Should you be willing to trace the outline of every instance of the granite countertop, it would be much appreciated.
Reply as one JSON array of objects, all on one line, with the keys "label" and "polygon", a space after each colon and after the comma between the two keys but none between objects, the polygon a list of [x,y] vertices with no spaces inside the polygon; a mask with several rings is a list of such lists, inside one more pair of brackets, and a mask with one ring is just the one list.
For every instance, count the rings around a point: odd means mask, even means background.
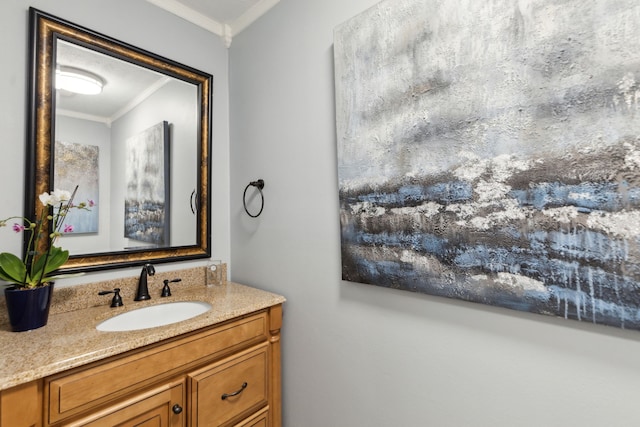
[{"label": "granite countertop", "polygon": [[[172,296],[165,298],[154,297],[150,301],[135,302],[123,296],[125,303],[124,307],[109,308],[110,297],[105,298],[102,305],[51,314],[47,325],[35,330],[24,332],[11,332],[8,325],[0,326],[0,390],[24,383],[151,344],[275,305],[283,303],[286,299],[279,295],[231,282],[219,285],[182,287],[176,285],[172,287]],[[106,332],[95,330],[98,323],[117,314],[151,305],[180,301],[196,301],[209,302],[213,308],[207,312],[191,319],[165,326],[126,332]]]}]

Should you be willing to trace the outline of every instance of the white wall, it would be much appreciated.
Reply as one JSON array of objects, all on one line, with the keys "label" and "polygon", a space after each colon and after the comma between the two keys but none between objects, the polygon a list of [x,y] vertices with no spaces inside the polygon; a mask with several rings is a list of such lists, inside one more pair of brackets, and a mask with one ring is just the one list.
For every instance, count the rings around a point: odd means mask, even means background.
[{"label": "white wall", "polygon": [[[30,6],[184,64],[209,73],[213,75],[213,147],[212,151],[213,173],[211,189],[212,199],[212,258],[229,261],[229,169],[228,52],[221,38],[160,9],[143,0],[29,0],[3,0],[0,4],[0,60],[2,64],[0,72],[0,145],[3,153],[0,157],[2,188],[0,192],[0,219],[23,212],[24,189],[28,66],[28,10]],[[137,268],[89,274],[82,277],[59,281],[58,286],[79,284],[109,278],[136,275]],[[21,246],[20,237],[7,228],[0,231],[0,251],[19,253]],[[157,265],[157,271],[165,271],[200,264],[204,261]]]},{"label": "white wall", "polygon": [[[332,28],[374,4],[376,0],[285,0],[233,40],[230,51],[231,137],[231,279],[278,292],[286,296],[283,333],[284,417],[286,427],[423,426],[640,426],[637,390],[640,383],[640,332],[620,330],[406,292],[341,281],[332,49]],[[250,180],[265,179],[265,209],[260,218],[250,219],[242,209],[242,192]]]}]

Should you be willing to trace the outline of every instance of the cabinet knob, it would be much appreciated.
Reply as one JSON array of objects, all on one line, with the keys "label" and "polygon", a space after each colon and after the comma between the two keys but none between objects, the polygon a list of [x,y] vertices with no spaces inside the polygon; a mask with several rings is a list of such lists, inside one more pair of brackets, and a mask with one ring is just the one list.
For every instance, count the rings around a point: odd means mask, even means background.
[{"label": "cabinet knob", "polygon": [[183,410],[183,409],[179,404],[175,404],[172,408],[173,413],[178,414],[180,414]]}]

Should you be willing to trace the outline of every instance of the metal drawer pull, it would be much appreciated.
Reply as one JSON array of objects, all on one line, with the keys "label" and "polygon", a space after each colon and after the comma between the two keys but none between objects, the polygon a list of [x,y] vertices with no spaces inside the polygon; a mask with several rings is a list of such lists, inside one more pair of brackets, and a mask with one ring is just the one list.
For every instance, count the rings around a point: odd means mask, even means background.
[{"label": "metal drawer pull", "polygon": [[183,410],[183,409],[179,404],[175,404],[172,408],[172,411],[176,414],[180,414]]},{"label": "metal drawer pull", "polygon": [[229,397],[231,397],[239,395],[248,385],[248,384],[249,383],[245,382],[240,386],[242,387],[238,390],[232,393],[226,393],[222,394],[221,399],[224,400],[228,398]]}]

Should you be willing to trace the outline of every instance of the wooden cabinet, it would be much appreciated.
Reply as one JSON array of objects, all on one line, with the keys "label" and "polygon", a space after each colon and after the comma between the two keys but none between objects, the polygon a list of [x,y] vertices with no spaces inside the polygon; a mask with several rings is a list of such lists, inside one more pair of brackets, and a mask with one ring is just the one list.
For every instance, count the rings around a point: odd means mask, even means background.
[{"label": "wooden cabinet", "polygon": [[151,389],[147,392],[137,394],[133,397],[122,401],[114,405],[73,422],[64,424],[70,427],[82,426],[93,427],[109,427],[113,426],[126,427],[142,426],[147,427],[184,427],[186,418],[184,410],[185,404],[185,382],[182,380]]},{"label": "wooden cabinet", "polygon": [[42,426],[42,419],[41,415],[42,409],[42,382],[38,381],[32,381],[0,392],[0,426],[5,427],[38,427]]},{"label": "wooden cabinet", "polygon": [[232,422],[246,417],[267,404],[268,400],[268,347],[265,343],[224,360],[189,374],[191,394],[191,427],[202,427],[228,425]]},{"label": "wooden cabinet", "polygon": [[249,417],[244,420],[240,423],[235,425],[234,427],[270,427],[269,420],[269,408],[267,407]]},{"label": "wooden cabinet", "polygon": [[281,305],[145,347],[0,392],[0,427],[116,426],[206,426],[279,427],[281,423],[280,348]]}]

